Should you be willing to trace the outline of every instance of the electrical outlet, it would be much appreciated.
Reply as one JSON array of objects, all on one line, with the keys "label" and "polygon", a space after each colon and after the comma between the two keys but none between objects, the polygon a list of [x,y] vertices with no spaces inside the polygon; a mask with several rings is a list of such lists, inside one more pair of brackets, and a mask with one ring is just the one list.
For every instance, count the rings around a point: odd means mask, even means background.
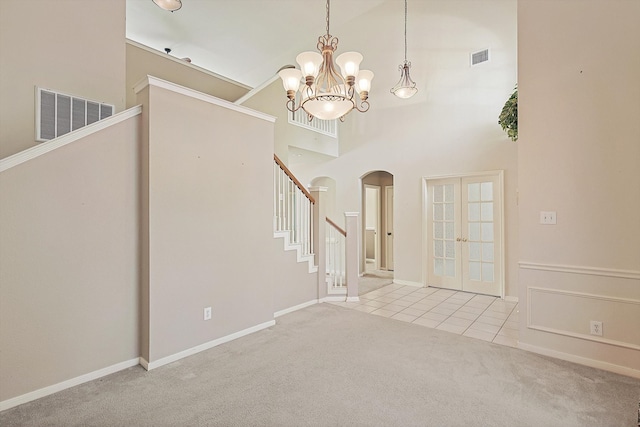
[{"label": "electrical outlet", "polygon": [[204,309],[204,320],[211,320],[212,314],[212,309],[211,307],[207,307],[205,308]]},{"label": "electrical outlet", "polygon": [[555,211],[541,211],[540,214],[540,224],[549,225],[553,225],[557,224],[556,213]]},{"label": "electrical outlet", "polygon": [[590,334],[593,335],[600,336],[604,335],[602,330],[603,326],[601,321],[596,321],[592,320],[591,322],[590,320]]}]

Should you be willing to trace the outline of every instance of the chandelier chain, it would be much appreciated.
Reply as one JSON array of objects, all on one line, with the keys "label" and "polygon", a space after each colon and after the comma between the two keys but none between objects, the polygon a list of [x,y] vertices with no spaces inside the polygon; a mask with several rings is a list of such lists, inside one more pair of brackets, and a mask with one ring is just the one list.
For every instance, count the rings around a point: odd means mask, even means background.
[{"label": "chandelier chain", "polygon": [[330,33],[330,0],[327,0],[326,5],[326,33],[329,37]]}]

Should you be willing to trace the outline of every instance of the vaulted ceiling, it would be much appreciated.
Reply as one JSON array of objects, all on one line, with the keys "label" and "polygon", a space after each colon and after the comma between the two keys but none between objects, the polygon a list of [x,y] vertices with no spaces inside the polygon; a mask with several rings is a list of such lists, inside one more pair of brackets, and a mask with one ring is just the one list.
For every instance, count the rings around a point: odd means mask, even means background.
[{"label": "vaulted ceiling", "polygon": [[[172,49],[171,56],[191,58],[193,64],[254,88],[272,77],[282,65],[293,64],[298,53],[316,49],[317,37],[326,33],[326,0],[182,0],[184,6],[176,12],[163,11],[150,0],[127,0],[127,37],[157,50]],[[407,59],[412,62],[412,75],[420,90],[420,97],[437,96],[441,89],[447,97],[455,96],[456,88],[477,87],[481,97],[483,88],[491,87],[492,83],[485,78],[476,82],[470,66],[470,53],[489,48],[491,61],[481,66],[490,68],[495,79],[509,79],[508,86],[515,85],[516,49],[516,0],[408,0]],[[398,67],[404,59],[404,0],[332,0],[330,12],[330,33],[339,38],[338,53],[354,50],[363,54],[362,69],[370,69],[375,73],[373,95],[390,89],[399,79]]]}]

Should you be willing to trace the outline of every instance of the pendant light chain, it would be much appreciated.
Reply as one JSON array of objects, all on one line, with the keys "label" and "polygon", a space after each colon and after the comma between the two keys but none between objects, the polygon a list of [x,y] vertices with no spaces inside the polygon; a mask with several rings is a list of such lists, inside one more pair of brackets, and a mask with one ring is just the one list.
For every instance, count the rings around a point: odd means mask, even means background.
[{"label": "pendant light chain", "polygon": [[405,46],[404,57],[405,63],[407,60],[407,0],[405,0],[405,19],[404,38]]}]

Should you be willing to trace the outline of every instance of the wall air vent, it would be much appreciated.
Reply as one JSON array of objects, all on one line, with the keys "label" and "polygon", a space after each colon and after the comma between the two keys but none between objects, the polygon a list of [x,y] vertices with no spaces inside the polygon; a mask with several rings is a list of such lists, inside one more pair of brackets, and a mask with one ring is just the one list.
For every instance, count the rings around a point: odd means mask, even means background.
[{"label": "wall air vent", "polygon": [[471,54],[471,66],[474,66],[479,64],[485,62],[489,61],[489,51],[490,50],[487,49],[480,51]]},{"label": "wall air vent", "polygon": [[308,119],[307,114],[302,109],[300,110],[288,115],[288,122],[295,125],[320,133],[337,139],[337,120],[322,120],[314,117],[311,123]]},{"label": "wall air vent", "polygon": [[58,137],[75,130],[113,115],[115,107],[112,105],[88,100],[46,89],[36,87],[36,141],[43,142]]}]

